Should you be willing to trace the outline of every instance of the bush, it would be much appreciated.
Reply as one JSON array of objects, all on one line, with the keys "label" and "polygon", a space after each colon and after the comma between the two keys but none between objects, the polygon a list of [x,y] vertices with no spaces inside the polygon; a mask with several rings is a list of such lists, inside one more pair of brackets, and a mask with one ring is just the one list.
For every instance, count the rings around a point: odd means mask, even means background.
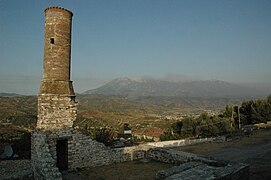
[{"label": "bush", "polygon": [[104,144],[107,146],[111,146],[113,144],[114,138],[113,140],[114,135],[114,131],[110,128],[102,128],[98,129],[95,129],[94,132],[94,138],[95,140]]}]

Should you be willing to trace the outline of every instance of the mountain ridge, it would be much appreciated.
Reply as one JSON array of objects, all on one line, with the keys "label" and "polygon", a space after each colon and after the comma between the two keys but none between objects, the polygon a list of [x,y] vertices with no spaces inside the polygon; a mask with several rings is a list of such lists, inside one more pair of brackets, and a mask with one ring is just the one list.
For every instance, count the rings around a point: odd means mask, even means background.
[{"label": "mountain ridge", "polygon": [[146,96],[147,97],[166,96],[175,97],[173,96],[182,97],[192,97],[215,98],[245,98],[243,99],[252,98],[261,98],[267,95],[262,92],[249,87],[218,80],[199,80],[180,82],[173,82],[165,80],[156,79],[147,77],[140,79],[125,77],[120,77],[122,78],[117,78],[109,82],[102,86],[95,89],[85,91],[84,94],[92,94],[94,93],[108,95],[121,95],[130,99],[135,99]]}]

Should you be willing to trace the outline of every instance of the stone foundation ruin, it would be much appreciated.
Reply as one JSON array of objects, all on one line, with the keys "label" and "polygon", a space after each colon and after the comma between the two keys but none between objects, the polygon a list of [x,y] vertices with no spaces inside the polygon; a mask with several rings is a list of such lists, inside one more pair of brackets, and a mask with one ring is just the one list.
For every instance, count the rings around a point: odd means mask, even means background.
[{"label": "stone foundation ruin", "polygon": [[73,122],[75,121],[77,113],[77,103],[75,100],[75,95],[70,77],[71,51],[71,36],[72,12],[66,9],[58,7],[47,7],[45,11],[44,55],[43,78],[38,96],[38,118],[36,130],[32,132],[31,141],[31,161],[34,178],[40,180],[59,180],[63,178],[61,172],[67,171],[71,171],[82,168],[106,165],[145,158],[170,163],[177,165],[171,169],[163,171],[157,173],[157,178],[161,178],[176,179],[188,176],[189,172],[194,177],[196,175],[201,178],[208,177],[212,179],[221,178],[230,178],[239,179],[248,175],[248,166],[241,164],[221,163],[217,161],[199,157],[193,154],[168,150],[146,145],[114,149],[110,149],[103,144],[95,141],[83,134],[73,128]]}]

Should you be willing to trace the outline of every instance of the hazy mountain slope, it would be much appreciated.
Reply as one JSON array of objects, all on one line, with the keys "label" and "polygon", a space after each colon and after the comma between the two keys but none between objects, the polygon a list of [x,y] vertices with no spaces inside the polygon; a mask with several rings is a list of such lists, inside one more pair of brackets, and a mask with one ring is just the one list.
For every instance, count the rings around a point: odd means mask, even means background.
[{"label": "hazy mountain slope", "polygon": [[2,93],[4,92],[0,93],[0,97],[11,97],[20,96],[24,96],[19,94],[13,93]]},{"label": "hazy mountain slope", "polygon": [[86,91],[85,94],[90,94],[95,93],[109,95],[121,95],[132,99],[136,99],[143,96],[153,97],[158,96],[170,96],[193,97],[198,97],[211,98],[215,97],[222,98],[262,98],[268,95],[263,93],[252,88],[247,87],[216,80],[197,81],[183,82],[173,82],[154,79],[149,78],[145,78],[141,80],[137,80],[129,78],[118,78],[96,89]]},{"label": "hazy mountain slope", "polygon": [[95,93],[99,94],[112,95],[120,95],[131,98],[136,98],[140,96],[172,96],[177,94],[173,93],[177,90],[178,86],[178,84],[171,82],[149,79],[144,79],[139,81],[128,78],[119,78],[113,80],[105,85],[93,90],[89,90],[84,93],[86,94],[90,94]]}]

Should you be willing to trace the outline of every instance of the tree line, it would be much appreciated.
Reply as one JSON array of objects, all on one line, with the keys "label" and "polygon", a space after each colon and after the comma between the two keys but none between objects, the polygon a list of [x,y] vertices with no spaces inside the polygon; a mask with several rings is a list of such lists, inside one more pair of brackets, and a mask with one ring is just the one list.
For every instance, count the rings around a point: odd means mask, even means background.
[{"label": "tree line", "polygon": [[227,105],[226,107],[225,114],[223,114],[227,117],[230,117],[234,119],[235,124],[239,123],[239,118],[240,120],[241,125],[248,125],[260,123],[266,123],[267,121],[271,121],[271,95],[270,95],[266,98],[268,99],[260,100],[253,100],[242,102],[241,106],[235,106]]},{"label": "tree line", "polygon": [[267,121],[271,121],[271,94],[266,99],[262,100],[254,100],[246,101],[242,102],[240,106],[227,105],[222,113],[218,115],[211,116],[206,113],[202,113],[199,117],[188,117],[182,120],[180,120],[174,123],[160,136],[160,140],[174,140],[184,138],[192,137],[196,138],[201,137],[208,137],[215,136],[232,133],[238,130],[240,126],[261,123],[266,123]]}]

